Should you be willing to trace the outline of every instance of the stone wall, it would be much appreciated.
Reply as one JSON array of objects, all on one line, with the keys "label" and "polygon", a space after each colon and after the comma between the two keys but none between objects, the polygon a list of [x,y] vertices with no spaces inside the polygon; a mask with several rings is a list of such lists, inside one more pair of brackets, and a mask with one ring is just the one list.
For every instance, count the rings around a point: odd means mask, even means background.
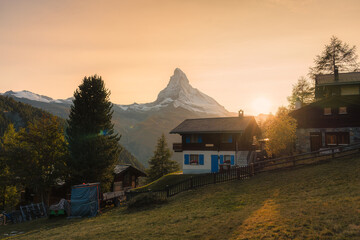
[{"label": "stone wall", "polygon": [[328,132],[349,132],[350,138],[350,144],[360,142],[360,127],[351,127],[347,128],[303,128],[297,129],[296,150],[299,154],[300,153],[310,152],[311,148],[310,147],[310,133],[315,132],[321,132],[322,138],[322,146],[325,147],[325,133]]}]

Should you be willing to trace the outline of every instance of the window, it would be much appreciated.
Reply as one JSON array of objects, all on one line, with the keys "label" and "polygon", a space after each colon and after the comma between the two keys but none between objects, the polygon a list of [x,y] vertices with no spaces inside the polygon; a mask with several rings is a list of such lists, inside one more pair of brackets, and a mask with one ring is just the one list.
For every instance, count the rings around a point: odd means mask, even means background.
[{"label": "window", "polygon": [[191,154],[190,157],[190,165],[199,165],[199,155]]},{"label": "window", "polygon": [[223,134],[221,137],[221,142],[224,143],[232,143],[233,142],[232,135],[230,134]]},{"label": "window", "polygon": [[220,157],[220,164],[223,165],[223,164],[230,165],[234,165],[235,163],[235,156],[233,155],[222,155],[218,156]]},{"label": "window", "polygon": [[349,132],[333,132],[331,133],[326,133],[325,136],[326,141],[326,145],[330,146],[339,145],[346,145],[350,143],[350,141]]},{"label": "window", "polygon": [[204,165],[204,155],[202,154],[185,154],[184,157],[184,165]]},{"label": "window", "polygon": [[324,115],[331,115],[332,114],[331,109],[332,108],[327,107],[325,108],[324,109]]},{"label": "window", "polygon": [[191,135],[191,143],[202,143],[202,137],[199,135]]},{"label": "window", "polygon": [[347,114],[347,108],[345,107],[339,107],[339,114]]},{"label": "window", "polygon": [[326,145],[337,145],[337,138],[336,133],[326,133],[325,135]]},{"label": "window", "polygon": [[350,141],[349,132],[339,132],[338,135],[338,144],[341,145],[346,145],[350,143]]},{"label": "window", "polygon": [[231,156],[229,155],[224,155],[224,164],[231,164]]},{"label": "window", "polygon": [[341,89],[341,95],[359,95],[359,86],[356,86],[352,85],[350,86],[342,86]]},{"label": "window", "polygon": [[188,143],[201,143],[203,142],[202,137],[201,135],[189,135],[185,136],[185,142]]}]

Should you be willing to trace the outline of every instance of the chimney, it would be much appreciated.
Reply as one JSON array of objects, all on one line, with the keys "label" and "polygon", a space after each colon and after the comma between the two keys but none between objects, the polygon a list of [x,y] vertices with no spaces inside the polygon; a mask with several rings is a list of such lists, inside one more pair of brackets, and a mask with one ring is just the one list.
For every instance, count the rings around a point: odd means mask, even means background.
[{"label": "chimney", "polygon": [[334,68],[334,78],[335,82],[338,82],[339,80],[339,75],[338,68],[336,65]]},{"label": "chimney", "polygon": [[238,117],[241,118],[244,116],[244,111],[243,110],[239,110],[238,113]]}]

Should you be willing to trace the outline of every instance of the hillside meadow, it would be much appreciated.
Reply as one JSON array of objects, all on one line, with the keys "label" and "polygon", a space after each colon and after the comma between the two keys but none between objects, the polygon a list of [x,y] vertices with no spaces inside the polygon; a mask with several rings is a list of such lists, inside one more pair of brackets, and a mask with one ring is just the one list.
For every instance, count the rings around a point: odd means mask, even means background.
[{"label": "hillside meadow", "polygon": [[293,169],[263,173],[250,179],[206,186],[198,189],[182,193],[170,199],[165,204],[135,211],[128,211],[125,207],[121,207],[109,210],[95,218],[75,219],[42,219],[31,222],[14,225],[0,226],[0,237],[5,238],[12,231],[20,231],[25,233],[8,239],[235,239],[360,239],[360,157],[352,158],[334,160],[325,163]]}]

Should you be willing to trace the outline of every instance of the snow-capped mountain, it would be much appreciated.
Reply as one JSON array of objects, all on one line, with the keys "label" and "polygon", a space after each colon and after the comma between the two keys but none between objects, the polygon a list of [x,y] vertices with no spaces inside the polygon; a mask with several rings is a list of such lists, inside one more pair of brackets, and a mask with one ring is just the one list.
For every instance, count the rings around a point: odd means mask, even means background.
[{"label": "snow-capped mountain", "polygon": [[63,99],[59,99],[55,100],[49,97],[42,95],[36,94],[26,90],[22,90],[24,91],[13,92],[15,91],[8,91],[0,95],[9,96],[11,96],[17,98],[21,98],[30,100],[35,101],[46,103],[55,103],[72,104],[72,102],[73,98]]},{"label": "snow-capped mountain", "polygon": [[128,110],[145,111],[158,110],[165,107],[170,106],[177,108],[181,107],[190,111],[195,112],[213,114],[228,115],[228,111],[222,106],[218,103],[212,98],[201,92],[197,89],[193,88],[190,84],[184,72],[182,72],[179,68],[175,68],[174,75],[170,77],[170,80],[166,88],[163,89],[158,95],[157,100],[151,103],[141,104],[121,105],[117,105],[125,111]]},{"label": "snow-capped mountain", "polygon": [[[158,95],[157,100],[151,103],[124,105],[116,104],[122,111],[135,111],[139,112],[146,111],[157,111],[169,106],[175,107],[175,109],[180,107],[193,112],[210,114],[221,115],[225,116],[229,114],[227,110],[212,98],[196,89],[191,86],[184,72],[177,68],[176,68],[172,77],[171,75],[168,85]],[[46,103],[54,103],[71,105],[73,98],[63,99],[58,99],[56,100],[46,96],[34,93],[24,90],[19,92],[7,91],[1,95],[10,96],[17,98]]]},{"label": "snow-capped mountain", "polygon": [[[145,165],[152,154],[158,138],[163,132],[166,136],[170,149],[173,142],[180,142],[179,136],[174,134],[168,134],[170,131],[184,120],[190,118],[219,117],[229,116],[234,115],[229,112],[212,98],[192,87],[189,82],[185,74],[181,70],[177,68],[174,73],[166,87],[159,93],[157,98],[154,102],[142,104],[121,105],[115,104],[113,108],[114,111],[112,119],[115,127],[115,131],[122,135],[120,143],[136,157],[141,162]],[[70,108],[73,98],[55,100],[49,97],[25,91],[16,92],[8,91],[2,95],[12,96],[15,100],[29,104],[35,107],[40,108],[65,119],[68,118]],[[173,159],[181,161],[174,154]]]}]

